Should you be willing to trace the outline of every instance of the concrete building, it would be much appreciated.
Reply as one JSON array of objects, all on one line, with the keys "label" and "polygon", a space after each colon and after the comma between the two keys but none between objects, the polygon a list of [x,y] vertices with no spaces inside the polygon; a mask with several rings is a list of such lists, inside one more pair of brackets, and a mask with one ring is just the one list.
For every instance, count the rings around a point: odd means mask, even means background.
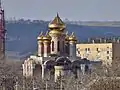
[{"label": "concrete building", "polygon": [[77,49],[77,56],[82,58],[86,58],[92,61],[101,61],[104,63],[102,64],[108,65],[112,65],[116,60],[120,58],[120,45],[119,40],[115,40],[113,37],[113,40],[110,41],[109,39],[109,41],[105,39],[104,40],[103,42],[102,39],[98,39],[102,41],[97,41],[97,42],[94,40],[91,42],[78,44],[76,45]]},{"label": "concrete building", "polygon": [[37,56],[33,55],[29,57],[29,58],[24,61],[23,68],[23,75],[26,77],[36,77],[38,76],[42,78],[43,79],[47,78],[52,79],[53,79],[56,81],[59,76],[63,76],[68,75],[68,76],[72,74],[76,76],[77,77],[79,72],[89,72],[92,61],[91,63],[90,61],[85,59],[81,59],[81,58],[76,56],[76,47],[77,41],[76,37],[73,32],[69,36],[67,31],[65,32],[66,27],[62,20],[60,18],[58,14],[57,15],[54,19],[54,20],[49,23],[48,28],[49,29],[44,36],[42,31],[37,39],[38,41],[38,52]]}]

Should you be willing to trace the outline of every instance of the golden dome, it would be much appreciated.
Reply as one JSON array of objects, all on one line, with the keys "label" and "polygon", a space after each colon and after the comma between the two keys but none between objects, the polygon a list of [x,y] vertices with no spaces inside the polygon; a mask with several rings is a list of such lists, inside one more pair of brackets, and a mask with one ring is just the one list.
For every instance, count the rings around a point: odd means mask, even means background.
[{"label": "golden dome", "polygon": [[39,36],[38,35],[37,40],[42,40],[43,38],[43,32],[41,32]]},{"label": "golden dome", "polygon": [[53,21],[49,23],[48,27],[51,29],[52,28],[59,28],[60,30],[64,30],[65,26],[64,22],[61,20],[57,12],[57,16],[53,19]]},{"label": "golden dome", "polygon": [[74,33],[73,31],[69,38],[70,41],[77,41],[76,36],[75,37]]},{"label": "golden dome", "polygon": [[62,33],[60,31],[56,30],[52,30],[48,33],[51,34],[60,35]]},{"label": "golden dome", "polygon": [[46,34],[43,38],[43,40],[51,40],[51,35],[50,37],[48,32],[46,32]]},{"label": "golden dome", "polygon": [[67,30],[65,40],[68,41],[69,41],[68,31]]}]

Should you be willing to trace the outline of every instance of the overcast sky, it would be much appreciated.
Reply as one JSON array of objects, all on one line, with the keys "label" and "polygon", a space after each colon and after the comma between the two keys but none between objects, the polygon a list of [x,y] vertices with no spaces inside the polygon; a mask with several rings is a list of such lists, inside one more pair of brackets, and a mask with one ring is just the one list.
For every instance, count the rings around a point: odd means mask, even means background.
[{"label": "overcast sky", "polygon": [[63,19],[68,18],[70,20],[120,20],[120,0],[2,0],[3,6],[5,10],[5,14],[6,18],[9,18],[13,17],[20,18],[24,17],[25,18],[35,19],[44,20],[51,20],[55,16],[58,11],[60,16]]}]

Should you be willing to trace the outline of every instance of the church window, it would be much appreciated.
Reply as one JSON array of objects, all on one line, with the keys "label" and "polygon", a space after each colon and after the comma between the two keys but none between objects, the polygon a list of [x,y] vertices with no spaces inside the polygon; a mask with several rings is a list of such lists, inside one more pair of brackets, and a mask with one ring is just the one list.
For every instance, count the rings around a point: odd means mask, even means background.
[{"label": "church window", "polygon": [[54,51],[54,41],[52,41],[52,51]]},{"label": "church window", "polygon": [[98,47],[97,49],[96,47],[96,51],[99,51]]},{"label": "church window", "polygon": [[58,40],[57,45],[57,50],[60,51],[60,42]]},{"label": "church window", "polygon": [[109,51],[107,51],[107,54],[109,54]]}]

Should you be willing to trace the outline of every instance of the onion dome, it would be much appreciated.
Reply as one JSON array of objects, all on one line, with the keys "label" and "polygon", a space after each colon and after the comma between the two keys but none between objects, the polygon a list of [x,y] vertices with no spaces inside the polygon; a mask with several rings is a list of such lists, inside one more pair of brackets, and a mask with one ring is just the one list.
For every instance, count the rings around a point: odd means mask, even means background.
[{"label": "onion dome", "polygon": [[43,38],[43,32],[41,32],[39,36],[38,35],[37,40],[42,40]]},{"label": "onion dome", "polygon": [[44,35],[43,40],[47,40],[50,41],[51,39],[51,35],[50,37],[48,31],[47,30],[45,37]]},{"label": "onion dome", "polygon": [[61,35],[61,32],[57,30],[52,30],[48,33],[50,34],[59,35]]},{"label": "onion dome", "polygon": [[69,41],[77,41],[76,36],[75,37],[74,33],[73,31],[69,38]]},{"label": "onion dome", "polygon": [[67,30],[65,40],[68,41],[69,41],[68,31]]},{"label": "onion dome", "polygon": [[64,23],[60,18],[57,12],[57,16],[53,19],[54,20],[50,22],[48,26],[50,29],[60,29],[60,31],[64,30],[65,28],[65,24]]}]

